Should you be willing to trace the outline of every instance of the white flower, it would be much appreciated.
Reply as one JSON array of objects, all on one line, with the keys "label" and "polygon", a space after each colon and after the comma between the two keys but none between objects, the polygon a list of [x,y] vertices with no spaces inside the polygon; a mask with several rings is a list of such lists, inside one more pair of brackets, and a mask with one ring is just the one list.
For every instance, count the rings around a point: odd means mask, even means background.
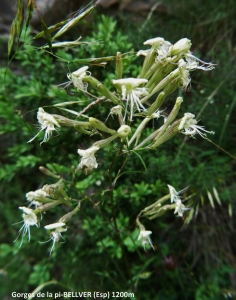
[{"label": "white flower", "polygon": [[14,240],[16,241],[21,233],[22,233],[22,237],[21,242],[19,247],[21,247],[23,240],[24,236],[28,233],[28,241],[30,241],[30,226],[35,226],[38,228],[39,226],[37,216],[32,209],[25,207],[19,207],[24,213],[22,214],[23,220],[22,222],[24,222],[23,226],[20,228],[19,233],[16,239]]},{"label": "white flower", "polygon": [[171,198],[171,203],[175,202],[179,200],[180,200],[179,194],[184,191],[177,192],[173,186],[169,185],[166,186],[168,186]]},{"label": "white flower", "polygon": [[146,57],[150,51],[150,49],[146,50],[139,50],[136,55],[138,56],[142,55]]},{"label": "white flower", "polygon": [[[210,71],[210,70],[214,69],[214,65],[211,63],[207,63],[203,61],[202,61],[191,54],[189,53],[188,52],[185,56],[185,60],[181,59],[179,60],[178,64],[178,68],[180,73],[180,77],[182,82],[182,87],[183,89],[187,89],[191,81],[190,75],[189,72],[194,70],[199,69],[206,71]],[[201,65],[198,64],[201,63]]]},{"label": "white flower", "polygon": [[[156,61],[160,61],[164,59],[168,56],[171,45],[172,44],[168,41],[166,41],[162,38],[158,37],[156,38],[150,39],[144,42],[144,45],[151,45],[152,47],[152,51],[155,51],[157,54]],[[148,50],[140,50],[137,54],[137,56],[142,55],[147,56],[147,55],[150,51],[150,49]]]},{"label": "white flower", "polygon": [[161,117],[165,118],[165,115],[160,114],[165,110],[158,110],[154,113],[150,115],[152,116],[149,117],[159,119]]},{"label": "white flower", "polygon": [[206,130],[205,130],[203,126],[201,126],[197,125],[197,120],[193,118],[196,116],[190,113],[185,113],[183,118],[181,120],[180,124],[178,128],[183,134],[188,135],[192,137],[196,134],[198,134],[202,137],[205,138],[205,134],[201,131],[205,132],[213,134],[211,133],[214,133]]},{"label": "white flower", "polygon": [[45,112],[43,108],[40,108],[38,109],[37,118],[40,125],[40,130],[36,136],[29,141],[28,142],[28,143],[33,141],[40,133],[41,131],[45,130],[45,133],[43,141],[39,144],[41,145],[43,143],[48,141],[51,136],[53,131],[57,131],[55,127],[55,126],[60,127],[60,126],[56,120],[53,116]]},{"label": "white flower", "polygon": [[191,46],[192,45],[190,40],[186,38],[183,38],[177,42],[172,46],[170,50],[171,54],[171,56],[178,55],[176,54],[183,53],[189,53],[189,50]]},{"label": "white flower", "polygon": [[185,206],[180,199],[177,199],[176,203],[176,207],[174,213],[174,214],[178,214],[179,217],[183,217],[183,213],[186,211],[190,210],[192,208],[186,208]]},{"label": "white flower", "polygon": [[150,236],[152,233],[152,231],[140,230],[140,234],[139,235],[138,240],[141,240],[145,250],[146,252],[145,246],[146,244],[150,244],[154,251],[155,251],[155,247],[154,249]]},{"label": "white flower", "polygon": [[148,40],[143,43],[145,45],[150,45],[155,49],[159,47],[159,46],[165,42],[164,38],[158,37],[157,38],[153,38]]},{"label": "white flower", "polygon": [[110,114],[121,115],[122,110],[122,106],[121,105],[117,105],[117,106],[112,107],[110,111]]},{"label": "white flower", "polygon": [[[203,61],[189,53],[185,56],[185,59],[187,63],[187,67],[189,70],[193,70],[200,69],[205,71],[209,71],[215,68],[213,63],[207,63]],[[201,65],[198,64],[201,63]]]},{"label": "white flower", "polygon": [[69,93],[70,93],[68,89],[71,84],[72,84],[78,89],[76,90],[80,90],[84,92],[87,92],[88,83],[84,82],[83,83],[83,78],[84,78],[91,75],[91,73],[87,71],[89,67],[87,66],[83,66],[85,67],[82,67],[76,71],[67,74],[69,81],[58,85],[59,86],[65,86],[62,88],[66,88]]},{"label": "white flower", "polygon": [[43,204],[40,201],[40,199],[45,198],[49,196],[46,192],[41,189],[39,189],[35,191],[31,191],[27,193],[26,194],[26,198],[28,202],[29,200],[30,204],[29,206],[34,205],[36,206],[34,207],[37,207]]},{"label": "white flower", "polygon": [[[142,104],[140,100],[140,97],[147,95],[148,95],[147,89],[145,88],[138,88],[139,85],[147,83],[148,81],[147,79],[137,78],[128,78],[124,79],[112,80],[113,85],[119,85],[121,86],[122,94],[123,99],[126,100],[130,107],[130,120],[132,120],[133,113],[136,108],[140,113],[141,110],[144,111],[146,110],[144,106]],[[127,111],[127,107],[126,105],[126,109]]]},{"label": "white flower", "polygon": [[[87,71],[89,67],[88,66],[84,66],[76,71],[71,73],[72,74],[68,73],[67,76],[70,81],[71,84],[72,82],[74,86],[79,90],[86,92],[87,90],[88,83],[84,83],[83,80],[83,78],[87,76],[91,74],[90,73],[87,75],[86,71]],[[67,86],[68,88],[68,85]]]},{"label": "white flower", "polygon": [[47,196],[49,195],[46,192],[41,189],[39,189],[35,191],[31,191],[26,194],[26,197],[28,201],[38,200],[37,199],[48,197]]},{"label": "white flower", "polygon": [[52,240],[53,242],[53,243],[52,247],[50,251],[50,256],[53,250],[54,250],[55,244],[57,241],[58,243],[61,238],[63,239],[61,233],[66,231],[68,229],[62,227],[66,225],[67,224],[60,222],[52,224],[51,224],[44,227],[46,230],[50,230],[54,229],[56,230],[51,231],[50,235],[51,237],[48,241],[44,242],[39,242],[42,243],[46,243]]},{"label": "white flower", "polygon": [[99,150],[99,147],[95,146],[92,146],[92,147],[86,150],[84,150],[78,149],[78,154],[83,157],[82,158],[78,167],[78,168],[82,169],[85,165],[88,169],[89,170],[91,170],[98,167],[94,153]]},{"label": "white flower", "polygon": [[191,81],[190,75],[189,73],[189,69],[186,62],[182,59],[180,59],[178,63],[178,68],[180,73],[180,77],[182,82],[182,89],[186,90],[188,87]]}]

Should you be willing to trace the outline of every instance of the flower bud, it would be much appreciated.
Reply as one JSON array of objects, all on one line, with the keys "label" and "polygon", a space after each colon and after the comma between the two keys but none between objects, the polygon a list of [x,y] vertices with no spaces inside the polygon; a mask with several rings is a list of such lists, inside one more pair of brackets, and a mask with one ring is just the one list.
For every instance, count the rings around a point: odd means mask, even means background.
[{"label": "flower bud", "polygon": [[72,217],[72,216],[78,212],[80,208],[80,201],[79,203],[76,207],[75,209],[70,212],[69,212],[59,219],[59,222],[67,223]]},{"label": "flower bud", "polygon": [[104,123],[97,119],[96,118],[90,117],[89,119],[89,123],[94,127],[104,132],[106,132],[112,134],[112,135],[116,133],[116,131],[107,127]]},{"label": "flower bud", "polygon": [[83,81],[86,82],[92,86],[92,87],[100,92],[106,97],[111,100],[114,104],[118,104],[119,102],[118,98],[107,89],[103,84],[93,77],[91,76],[89,76],[85,78],[84,77]]},{"label": "flower bud", "polygon": [[184,38],[180,40],[172,46],[170,50],[171,56],[173,56],[177,55],[181,53],[183,54],[183,56],[188,53],[191,46],[192,45],[191,40],[187,39],[188,38]]},{"label": "flower bud", "polygon": [[131,133],[131,130],[130,126],[126,125],[122,125],[118,130],[117,132],[119,137],[121,138],[125,138],[126,137]]},{"label": "flower bud", "polygon": [[49,210],[62,203],[62,201],[60,200],[54,200],[53,202],[47,203],[39,206],[35,209],[35,213],[41,212],[39,213],[41,213]]},{"label": "flower bud", "polygon": [[123,72],[123,61],[122,56],[120,52],[117,52],[116,59],[116,73],[117,79],[118,79],[122,78]]},{"label": "flower bud", "polygon": [[116,132],[115,134],[110,137],[109,138],[98,141],[93,144],[93,147],[97,147],[101,149],[101,148],[105,148],[107,146],[114,140],[118,137],[118,133]]},{"label": "flower bud", "polygon": [[39,169],[41,172],[48,176],[50,176],[54,178],[60,179],[60,176],[53,173],[49,170],[46,168],[42,166],[40,166]]}]

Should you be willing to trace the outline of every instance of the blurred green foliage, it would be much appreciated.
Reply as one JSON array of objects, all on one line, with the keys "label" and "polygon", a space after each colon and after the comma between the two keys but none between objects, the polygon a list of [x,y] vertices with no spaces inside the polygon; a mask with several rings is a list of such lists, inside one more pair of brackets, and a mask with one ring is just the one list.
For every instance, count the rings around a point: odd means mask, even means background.
[{"label": "blurred green foliage", "polygon": [[[109,191],[84,202],[81,211],[70,221],[68,230],[64,236],[67,242],[57,246],[49,259],[48,254],[51,245],[37,243],[49,239],[43,228],[32,228],[30,243],[24,242],[21,248],[19,239],[13,244],[21,224],[11,225],[21,220],[21,214],[17,207],[25,205],[25,193],[55,181],[38,172],[38,167],[42,165],[70,180],[71,166],[77,167],[79,160],[77,148],[88,148],[95,139],[82,136],[71,129],[61,129],[60,134],[41,147],[37,139],[32,143],[26,144],[36,133],[36,112],[39,106],[49,106],[47,112],[58,113],[51,105],[68,100],[78,100],[78,95],[72,96],[54,85],[66,81],[66,73],[79,65],[68,64],[40,50],[35,51],[30,44],[27,50],[18,53],[5,74],[5,69],[0,69],[0,90],[1,148],[0,189],[2,197],[0,204],[1,221],[0,226],[1,237],[0,254],[1,259],[0,272],[2,285],[0,292],[1,299],[13,291],[30,292],[39,285],[53,279],[58,281],[57,285],[47,286],[46,291],[126,291],[135,293],[135,299],[178,299],[215,300],[235,297],[236,287],[236,250],[234,241],[235,227],[235,203],[236,185],[233,179],[235,174],[235,161],[211,143],[201,138],[185,140],[178,136],[166,143],[155,151],[141,154],[146,166],[146,171],[139,157],[133,155],[129,161],[124,173],[117,182],[114,199],[116,217],[119,234],[113,227]],[[128,76],[137,76],[139,69],[136,64],[135,56],[132,52],[143,48],[143,41],[156,36],[161,36],[173,43],[185,36],[192,40],[195,55],[206,61],[210,60],[217,64],[216,70],[206,74],[198,73],[193,75],[191,91],[183,95],[184,103],[181,109],[182,115],[186,110],[199,116],[206,129],[215,131],[212,141],[236,157],[234,120],[235,106],[235,20],[236,2],[224,1],[216,5],[214,1],[168,1],[171,13],[154,15],[143,25],[143,19],[138,26],[132,22],[134,17],[117,13],[117,20],[98,14],[94,18],[94,23],[84,29],[86,33],[85,40],[93,43],[74,50],[59,50],[54,54],[71,61],[75,56],[81,58],[115,55],[117,51],[130,53],[124,58],[124,73]],[[193,194],[191,211],[184,221],[173,217],[173,213],[169,212],[154,221],[145,221],[147,228],[153,232],[152,238],[156,253],[148,249],[146,253],[137,241],[138,231],[135,227],[135,219],[140,210],[168,193],[167,183],[179,189],[190,186],[185,196]],[[71,196],[79,199],[81,195],[100,192],[107,189],[108,175],[99,169],[87,176],[77,173],[74,186],[69,188]],[[108,85],[115,76],[113,62],[105,68],[93,66],[91,70],[95,76]],[[108,150],[97,154],[97,161],[107,166],[113,154]],[[105,109],[101,105],[92,107],[93,116],[106,120]],[[164,105],[167,111],[175,97],[183,94],[180,89],[176,94],[168,98]],[[55,209],[55,215],[47,214],[47,221],[53,223],[60,216]],[[217,190],[221,202],[218,203],[213,188]],[[209,200],[209,192],[213,196],[214,208]],[[79,99],[91,102],[80,93]],[[122,156],[115,169],[122,163]],[[138,173],[127,172],[138,169]],[[232,217],[228,214],[232,206]]]}]

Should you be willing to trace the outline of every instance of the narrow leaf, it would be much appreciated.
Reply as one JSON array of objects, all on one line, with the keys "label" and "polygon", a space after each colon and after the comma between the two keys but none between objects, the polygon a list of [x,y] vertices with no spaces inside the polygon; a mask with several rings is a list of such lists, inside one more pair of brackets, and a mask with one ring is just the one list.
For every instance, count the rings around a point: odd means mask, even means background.
[{"label": "narrow leaf", "polygon": [[92,1],[82,10],[81,10],[77,13],[53,36],[53,39],[55,39],[62,35],[63,34],[71,28],[75,26],[77,24],[83,19],[90,13],[92,12],[96,5],[97,5],[98,1]]},{"label": "narrow leaf", "polygon": [[83,100],[79,100],[81,101],[70,101],[59,103],[52,106],[55,106],[57,107],[70,105],[77,104],[81,104],[87,101]]},{"label": "narrow leaf", "polygon": [[219,195],[215,187],[213,185],[213,192],[216,199],[219,205],[221,205],[221,201],[220,200]]},{"label": "narrow leaf", "polygon": [[141,156],[135,151],[131,151],[134,153],[138,156],[142,163],[144,167],[145,171],[147,171],[147,168],[145,163]]},{"label": "narrow leaf", "polygon": [[44,34],[44,36],[48,44],[51,51],[52,51],[52,40],[50,32],[48,29],[48,28],[39,10],[36,4],[35,3],[34,1],[34,6],[38,13],[40,20],[41,24]]},{"label": "narrow leaf", "polygon": [[213,209],[215,208],[214,201],[212,195],[208,190],[207,192],[208,198]]},{"label": "narrow leaf", "polygon": [[[75,111],[60,107],[60,109],[68,112],[75,115],[79,116],[83,116],[85,115],[80,115],[82,114]],[[54,106],[55,106],[55,105],[54,104]]]},{"label": "narrow leaf", "polygon": [[[65,20],[60,22],[56,24],[49,27],[48,26],[48,30],[50,33],[58,29],[59,28],[61,28],[64,24],[68,22],[69,19],[67,19]],[[33,39],[37,39],[43,37],[44,35],[44,31],[42,31],[36,35]]]}]

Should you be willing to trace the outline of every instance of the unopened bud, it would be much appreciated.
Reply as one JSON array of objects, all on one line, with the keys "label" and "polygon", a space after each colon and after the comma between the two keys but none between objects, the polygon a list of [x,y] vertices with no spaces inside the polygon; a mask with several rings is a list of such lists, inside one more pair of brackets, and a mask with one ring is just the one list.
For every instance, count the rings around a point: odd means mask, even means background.
[{"label": "unopened bud", "polygon": [[94,127],[104,132],[106,132],[112,134],[112,135],[116,133],[116,131],[107,127],[104,123],[97,119],[96,118],[90,117],[89,119],[89,123]]},{"label": "unopened bud", "polygon": [[94,143],[93,146],[98,147],[100,148],[98,149],[105,148],[107,146],[114,140],[118,137],[118,133],[115,134],[110,137],[106,139],[101,140]]},{"label": "unopened bud", "polygon": [[59,219],[59,222],[66,223],[70,220],[72,216],[78,212],[80,208],[80,201],[76,208],[72,211],[64,215],[64,216]]},{"label": "unopened bud", "polygon": [[41,172],[48,176],[50,176],[54,178],[60,179],[60,176],[53,173],[49,170],[46,168],[42,166],[40,166],[39,169]]},{"label": "unopened bud", "polygon": [[117,79],[118,79],[122,78],[123,72],[123,61],[122,56],[120,52],[117,52],[116,59],[116,73]]},{"label": "unopened bud", "polygon": [[121,138],[125,138],[126,137],[131,133],[131,130],[130,126],[126,125],[122,125],[118,130],[117,132],[119,137]]},{"label": "unopened bud", "polygon": [[171,52],[171,56],[174,56],[179,54],[182,53],[183,55],[188,53],[191,46],[192,45],[191,40],[187,39],[188,38],[184,38],[180,40],[172,46],[170,52]]},{"label": "unopened bud", "polygon": [[82,81],[86,82],[92,86],[92,87],[100,92],[106,97],[111,100],[114,104],[118,104],[119,102],[118,98],[107,89],[103,84],[93,77],[91,76],[89,76],[82,79],[84,80]]},{"label": "unopened bud", "polygon": [[38,209],[35,209],[35,213],[38,212],[44,212],[49,210],[62,203],[60,200],[55,200],[55,201],[41,205],[36,208]]}]

